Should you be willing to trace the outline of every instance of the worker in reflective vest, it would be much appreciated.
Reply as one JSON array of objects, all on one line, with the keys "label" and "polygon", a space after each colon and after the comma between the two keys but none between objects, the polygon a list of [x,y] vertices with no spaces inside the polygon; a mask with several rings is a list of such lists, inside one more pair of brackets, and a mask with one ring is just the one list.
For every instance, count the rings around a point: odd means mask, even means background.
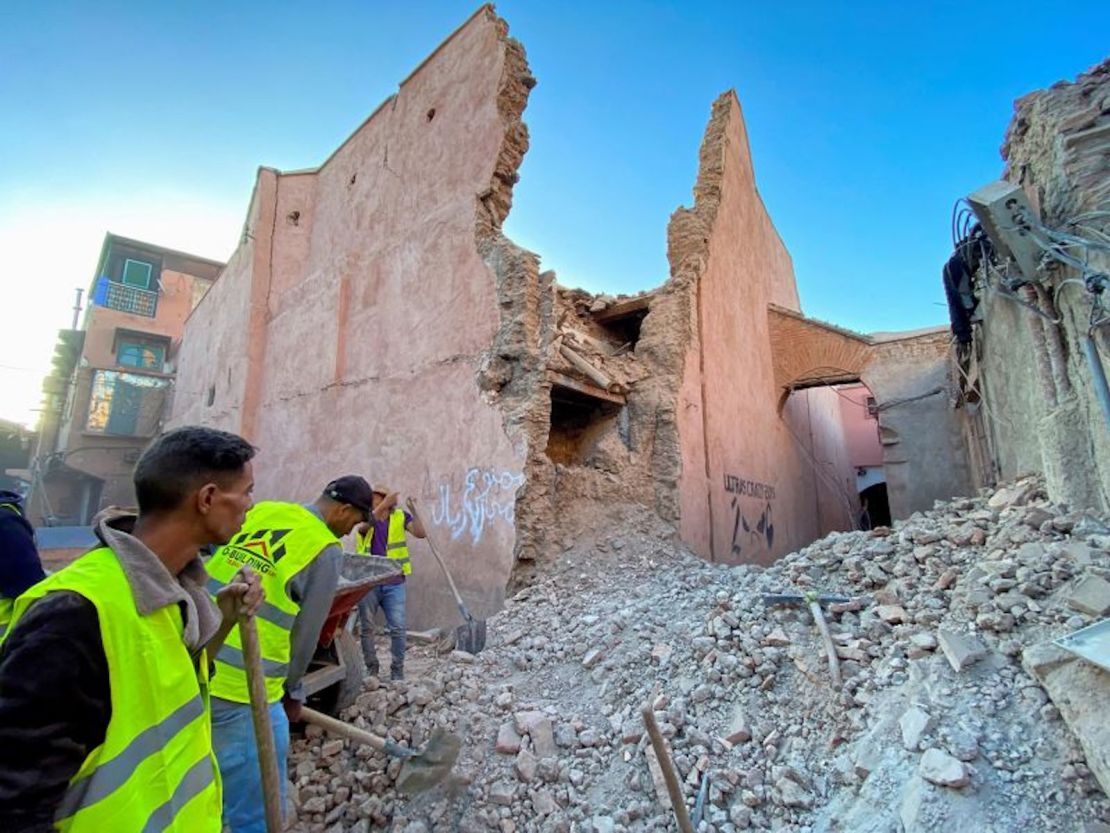
[{"label": "worker in reflective vest", "polygon": [[406,532],[418,538],[426,538],[426,532],[421,522],[410,513],[398,508],[398,494],[385,486],[379,485],[373,489],[372,519],[356,529],[355,543],[357,552],[391,559],[401,567],[402,574],[372,588],[359,604],[359,623],[362,649],[368,673],[378,675],[379,667],[374,634],[374,618],[378,610],[382,611],[390,637],[391,657],[391,680],[403,680],[406,643],[406,579],[412,572],[406,536]]},{"label": "worker in reflective vest", "polygon": [[62,830],[71,833],[137,833],[154,830],[181,833],[221,833],[220,788],[207,713],[209,653],[217,650],[239,615],[251,615],[262,601],[259,577],[243,570],[213,604],[205,588],[206,574],[197,553],[205,545],[225,543],[239,527],[251,502],[253,448],[239,436],[204,428],[183,428],[156,439],[138,461],[133,478],[140,514],[103,519],[95,529],[101,545],[24,593],[15,602],[11,625],[0,646],[0,830]]},{"label": "worker in reflective vest", "polygon": [[[290,721],[298,721],[304,697],[301,680],[313,656],[339,581],[343,555],[339,539],[369,517],[372,488],[364,478],[351,475],[330,482],[316,501],[308,505],[271,501],[257,503],[248,513],[240,531],[207,562],[210,592],[215,592],[245,564],[260,574],[266,600],[257,617],[258,637],[283,792],[283,808]],[[233,630],[215,659],[216,672],[212,682],[212,717],[214,745],[224,784],[224,823],[232,833],[266,833],[261,775],[255,750],[248,685],[238,629]]]},{"label": "worker in reflective vest", "polygon": [[34,529],[26,518],[22,498],[19,494],[5,490],[0,492],[0,637],[4,633],[11,618],[15,599],[36,583],[45,578],[35,541]]}]

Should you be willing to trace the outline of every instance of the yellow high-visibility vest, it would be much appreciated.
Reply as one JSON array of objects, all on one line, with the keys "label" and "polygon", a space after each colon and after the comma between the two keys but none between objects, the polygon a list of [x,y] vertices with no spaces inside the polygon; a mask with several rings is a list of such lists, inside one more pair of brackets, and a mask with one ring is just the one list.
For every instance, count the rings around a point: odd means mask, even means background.
[{"label": "yellow high-visibility vest", "polygon": [[141,833],[154,830],[178,833],[221,833],[221,788],[212,746],[208,697],[208,659],[202,651],[195,666],[183,639],[184,625],[179,604],[170,604],[144,616],[139,613],[126,574],[110,547],[99,547],[27,591],[15,601],[12,629],[33,603],[51,592],[74,591],[95,604],[109,673],[111,714],[103,744],[90,751],[68,788],[56,814],[56,827],[65,833]]},{"label": "yellow high-visibility vest", "polygon": [[[396,509],[390,514],[386,548],[386,556],[396,562],[400,567],[404,575],[411,575],[411,562],[407,545],[405,525],[405,515],[402,510]],[[365,535],[356,532],[356,552],[360,554],[370,554],[373,532],[372,523]]]},{"label": "yellow high-visibility vest", "polygon": [[[281,699],[291,653],[291,630],[301,607],[289,596],[288,586],[291,579],[314,560],[326,547],[340,542],[323,521],[302,505],[280,502],[260,502],[250,509],[240,532],[214,554],[206,565],[209,575],[208,588],[213,597],[219,589],[231,581],[240,567],[247,566],[259,574],[266,599],[256,616],[268,701],[272,703]],[[234,702],[250,703],[249,694],[239,627],[234,626],[215,658],[216,671],[211,686],[211,695]]]}]

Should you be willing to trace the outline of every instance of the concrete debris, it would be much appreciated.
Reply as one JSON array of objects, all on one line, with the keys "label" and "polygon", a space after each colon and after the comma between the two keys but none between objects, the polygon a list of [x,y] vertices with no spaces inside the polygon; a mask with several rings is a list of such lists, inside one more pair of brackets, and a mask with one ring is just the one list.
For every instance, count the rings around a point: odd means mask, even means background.
[{"label": "concrete debris", "polygon": [[923,737],[932,725],[932,717],[920,707],[913,707],[905,712],[899,720],[902,736],[903,746],[910,751],[917,751]]},{"label": "concrete debris", "polygon": [[1110,583],[1098,576],[1087,576],[1080,580],[1067,599],[1068,605],[1074,609],[1094,617],[1103,617],[1110,613]]},{"label": "concrete debris", "polygon": [[960,672],[964,670],[987,655],[986,649],[980,641],[973,636],[942,630],[937,635],[939,646],[950,664],[955,671]]},{"label": "concrete debris", "polygon": [[[990,495],[941,503],[876,536],[866,532],[836,533],[766,567],[712,565],[687,553],[657,516],[629,505],[607,507],[607,522],[578,537],[574,547],[512,596],[489,624],[492,643],[468,665],[433,656],[434,646],[413,646],[411,681],[389,684],[371,678],[344,719],[415,748],[438,726],[463,735],[463,753],[449,782],[410,800],[394,790],[400,763],[372,750],[346,744],[329,758],[321,754],[329,739],[316,733],[293,741],[290,767],[297,807],[294,833],[350,830],[364,820],[371,828],[562,833],[603,829],[621,833],[674,830],[669,799],[640,718],[640,703],[651,702],[691,809],[704,777],[709,785],[700,831],[777,830],[839,831],[1018,830],[1039,833],[1110,821],[1110,804],[1098,779],[1110,776],[1110,745],[1103,716],[1110,710],[1108,674],[1059,650],[1030,648],[1069,631],[1075,612],[1067,602],[1080,575],[1110,575],[1110,554],[1097,533],[1079,536],[1062,530],[1064,513],[1033,482],[1006,487],[1027,497],[990,508]],[[821,642],[806,608],[762,606],[761,594],[817,589],[866,601],[827,615],[833,643],[842,652],[843,689],[831,688]],[[1008,632],[975,628],[984,613],[1013,617]],[[969,523],[985,534],[980,546],[951,543]],[[1053,516],[1036,530],[1024,522],[1032,506]],[[603,652],[590,669],[582,666],[586,648]],[[899,606],[905,615],[880,615],[884,604]],[[941,575],[954,576],[943,590],[937,586]]]},{"label": "concrete debris", "polygon": [[937,785],[956,788],[963,787],[970,783],[970,771],[967,765],[961,761],[936,748],[930,748],[922,756],[919,769],[921,776],[926,780]]}]

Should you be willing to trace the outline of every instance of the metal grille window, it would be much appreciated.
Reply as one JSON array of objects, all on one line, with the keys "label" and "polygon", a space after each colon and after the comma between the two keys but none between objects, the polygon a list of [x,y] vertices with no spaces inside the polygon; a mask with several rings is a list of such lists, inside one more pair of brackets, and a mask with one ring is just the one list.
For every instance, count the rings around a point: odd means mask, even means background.
[{"label": "metal grille window", "polygon": [[162,417],[168,389],[168,380],[151,376],[106,370],[96,370],[93,374],[86,430],[93,433],[122,436],[152,436],[157,433]]},{"label": "metal grille window", "polygon": [[102,278],[98,286],[93,301],[109,308],[153,318],[156,314],[158,293],[132,286],[107,280]]}]

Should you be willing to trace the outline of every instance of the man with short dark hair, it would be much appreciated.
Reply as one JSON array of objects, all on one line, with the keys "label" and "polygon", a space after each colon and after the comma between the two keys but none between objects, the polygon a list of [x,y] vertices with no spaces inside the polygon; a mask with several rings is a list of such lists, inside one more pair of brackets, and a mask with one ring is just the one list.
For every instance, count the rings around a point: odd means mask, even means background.
[{"label": "man with short dark hair", "polygon": [[[339,581],[343,555],[339,539],[368,517],[371,504],[371,486],[361,477],[350,475],[331,481],[314,503],[304,505],[273,501],[258,502],[248,513],[240,531],[207,562],[210,592],[215,592],[243,566],[249,566],[260,574],[267,601],[258,614],[258,633],[275,746],[281,775],[283,808],[290,721],[298,721],[304,696],[300,682],[313,656]],[[224,823],[232,833],[266,833],[261,777],[255,746],[247,678],[239,633],[235,628],[216,657],[216,671],[212,685],[212,714],[214,743],[224,785]]]},{"label": "man with short dark hair", "polygon": [[134,476],[139,515],[104,517],[95,530],[102,544],[16,599],[11,625],[0,647],[0,829],[42,833],[61,827],[73,833],[136,833],[153,829],[183,833],[221,833],[221,800],[206,705],[210,660],[240,615],[251,615],[261,602],[259,580],[248,570],[240,571],[213,603],[205,590],[206,574],[197,553],[205,545],[226,542],[240,526],[252,501],[254,448],[239,436],[207,428],[187,427],[159,436],[139,459]]}]

